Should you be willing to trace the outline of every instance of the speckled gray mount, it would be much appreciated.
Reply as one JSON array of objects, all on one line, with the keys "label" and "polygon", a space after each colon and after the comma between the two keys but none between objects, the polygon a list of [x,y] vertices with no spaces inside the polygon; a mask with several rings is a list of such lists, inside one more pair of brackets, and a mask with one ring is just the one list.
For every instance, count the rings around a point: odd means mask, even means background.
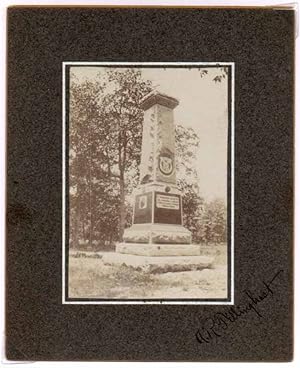
[{"label": "speckled gray mount", "polygon": [[[8,10],[8,92],[7,206],[6,305],[6,358],[13,360],[79,360],[280,361],[291,361],[293,354],[293,157],[294,57],[294,11],[267,8],[247,9],[226,9],[64,8],[39,8],[13,7]],[[215,305],[61,305],[62,239],[62,61],[176,61],[235,62],[236,69],[235,92],[235,275],[234,280],[235,306]]]}]

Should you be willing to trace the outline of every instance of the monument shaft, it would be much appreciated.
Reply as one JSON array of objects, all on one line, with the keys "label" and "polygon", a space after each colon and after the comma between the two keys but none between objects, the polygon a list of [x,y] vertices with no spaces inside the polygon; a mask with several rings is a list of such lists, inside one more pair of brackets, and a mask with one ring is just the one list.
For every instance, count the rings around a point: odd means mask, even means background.
[{"label": "monument shaft", "polygon": [[140,184],[136,191],[135,196],[133,220],[133,224],[131,228],[125,230],[124,235],[124,243],[172,244],[191,244],[191,233],[182,226],[182,201],[181,194],[176,184],[175,137],[174,114],[173,110],[180,103],[176,99],[155,91],[145,97],[141,103],[144,113],[141,162],[140,167]]},{"label": "monument shaft", "polygon": [[164,183],[168,183],[176,185],[175,151],[175,131],[173,113],[173,109],[159,104],[155,104],[145,111],[144,116],[142,150],[140,170],[140,183],[146,183],[150,181],[155,181]]}]

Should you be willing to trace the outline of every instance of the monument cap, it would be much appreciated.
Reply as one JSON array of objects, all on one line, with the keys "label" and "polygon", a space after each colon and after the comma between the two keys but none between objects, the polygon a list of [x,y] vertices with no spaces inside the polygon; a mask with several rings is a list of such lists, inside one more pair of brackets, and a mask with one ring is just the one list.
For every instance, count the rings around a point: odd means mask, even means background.
[{"label": "monument cap", "polygon": [[156,90],[155,90],[144,96],[140,102],[140,107],[144,110],[146,110],[156,104],[159,104],[168,108],[173,109],[179,104],[179,101],[175,98],[168,96],[168,95]]}]

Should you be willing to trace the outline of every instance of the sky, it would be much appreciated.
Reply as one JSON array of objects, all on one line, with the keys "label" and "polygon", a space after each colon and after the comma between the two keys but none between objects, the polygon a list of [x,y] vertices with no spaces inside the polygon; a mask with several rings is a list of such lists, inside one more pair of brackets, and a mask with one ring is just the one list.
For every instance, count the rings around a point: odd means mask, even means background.
[{"label": "sky", "polygon": [[[212,68],[208,68],[208,74],[202,77],[198,68],[142,68],[142,76],[152,81],[158,90],[171,96],[179,100],[179,104],[174,111],[174,122],[187,127],[192,127],[198,135],[200,139],[200,145],[196,161],[196,165],[198,173],[200,192],[203,197],[207,200],[218,198],[226,200],[227,196],[227,151],[228,115],[227,97],[228,93],[227,88],[227,77],[221,83],[217,83],[212,80],[215,76],[220,74],[220,69],[216,67]],[[104,67],[72,67],[72,71],[79,80],[86,79],[93,79]]]}]

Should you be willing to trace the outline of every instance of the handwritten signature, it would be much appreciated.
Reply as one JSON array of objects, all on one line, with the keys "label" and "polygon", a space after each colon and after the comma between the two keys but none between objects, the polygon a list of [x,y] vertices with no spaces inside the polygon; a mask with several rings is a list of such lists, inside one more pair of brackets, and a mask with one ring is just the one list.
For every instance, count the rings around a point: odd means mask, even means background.
[{"label": "handwritten signature", "polygon": [[283,273],[283,270],[279,270],[273,277],[269,282],[262,281],[263,285],[263,289],[258,292],[252,292],[249,290],[244,290],[243,292],[246,296],[248,300],[244,304],[233,306],[223,312],[216,313],[211,317],[206,319],[201,327],[197,329],[196,336],[197,341],[201,344],[207,344],[218,338],[222,337],[224,331],[228,328],[230,324],[236,322],[240,318],[245,315],[251,312],[255,313],[258,318],[264,318],[258,307],[260,303],[270,296],[274,295],[274,288],[272,285],[275,280]]}]

